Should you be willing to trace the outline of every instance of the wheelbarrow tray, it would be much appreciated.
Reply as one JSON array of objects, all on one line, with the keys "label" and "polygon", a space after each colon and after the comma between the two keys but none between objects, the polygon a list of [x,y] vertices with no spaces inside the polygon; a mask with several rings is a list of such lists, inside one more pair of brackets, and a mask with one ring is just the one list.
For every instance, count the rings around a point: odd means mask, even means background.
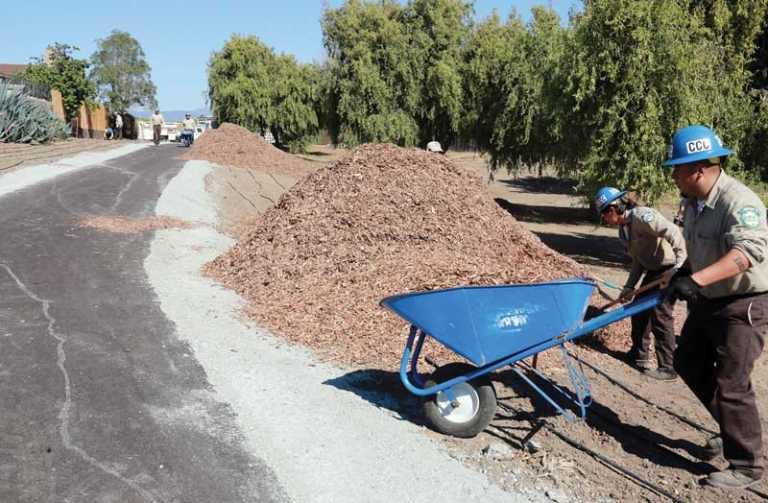
[{"label": "wheelbarrow tray", "polygon": [[536,284],[463,287],[403,294],[384,298],[381,304],[453,351],[479,367],[514,354],[523,353],[550,340],[555,346],[557,336],[575,331],[582,321],[595,284],[578,279]]},{"label": "wheelbarrow tray", "polygon": [[[554,388],[580,407],[582,419],[591,400],[588,380],[572,363],[565,348],[567,342],[623,319],[656,307],[663,300],[664,292],[652,292],[629,303],[588,320],[583,319],[595,284],[578,278],[538,284],[464,287],[402,294],[385,298],[379,303],[410,323],[411,327],[400,363],[400,377],[403,384],[411,393],[423,397],[444,395],[451,407],[462,404],[456,397],[462,388],[453,388],[463,383],[470,383],[484,375],[509,365],[517,375],[567,418],[574,416],[563,408],[520,369],[530,370],[546,380],[545,376],[522,360],[559,345],[575,394],[575,398],[553,383]],[[428,336],[473,363],[474,367],[461,374],[439,383],[424,380],[418,373],[419,355]],[[477,423],[464,432],[473,433],[478,424],[481,430],[485,425]]]}]

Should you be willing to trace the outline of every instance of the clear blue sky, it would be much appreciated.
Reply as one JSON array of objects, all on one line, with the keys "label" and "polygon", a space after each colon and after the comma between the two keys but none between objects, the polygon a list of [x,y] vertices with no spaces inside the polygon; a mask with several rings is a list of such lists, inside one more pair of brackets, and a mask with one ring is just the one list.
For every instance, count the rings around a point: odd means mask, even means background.
[{"label": "clear blue sky", "polygon": [[[78,57],[90,57],[96,46],[96,39],[105,37],[114,29],[126,31],[139,41],[152,68],[152,78],[158,89],[158,101],[162,110],[184,110],[205,106],[206,66],[210,53],[220,49],[232,33],[254,35],[278,52],[291,53],[301,62],[323,61],[324,52],[319,21],[325,4],[338,8],[343,0],[285,0],[277,1],[251,0],[121,0],[96,2],[88,0],[65,2],[58,0],[26,0],[7,5],[2,11],[2,27],[0,31],[0,63],[28,63],[30,57],[40,56],[49,43],[59,42],[77,46],[81,49]],[[532,5],[551,5],[566,22],[570,7],[580,8],[580,0],[475,0],[475,14],[478,19],[486,18],[495,8],[504,19],[513,7],[528,21]]]}]

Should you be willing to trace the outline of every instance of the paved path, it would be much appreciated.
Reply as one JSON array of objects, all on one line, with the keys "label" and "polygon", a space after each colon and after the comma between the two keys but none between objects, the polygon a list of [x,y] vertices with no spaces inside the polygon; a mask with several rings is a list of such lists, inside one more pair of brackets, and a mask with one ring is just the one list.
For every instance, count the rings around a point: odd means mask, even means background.
[{"label": "paved path", "polygon": [[215,400],[204,371],[187,345],[175,336],[174,326],[161,311],[142,267],[153,234],[115,235],[77,226],[78,217],[90,215],[152,216],[161,191],[182,166],[176,145],[147,149],[30,186],[0,198],[0,396],[0,502],[193,502],[285,501],[285,495],[265,463],[244,449],[230,406]]},{"label": "paved path", "polygon": [[[99,158],[68,164],[67,172],[32,167],[0,177],[0,443],[0,502],[260,502],[335,503],[382,502],[503,503],[548,500],[541,492],[528,488],[509,494],[457,460],[425,431],[400,415],[393,396],[372,387],[357,371],[317,363],[305,349],[287,345],[266,331],[242,321],[240,298],[200,275],[200,267],[233,243],[215,230],[216,213],[203,181],[211,166],[201,161],[178,162],[178,146],[151,147],[116,159]],[[131,234],[112,234],[78,226],[80,217],[94,215],[148,217],[158,213],[198,222],[193,228]]]}]

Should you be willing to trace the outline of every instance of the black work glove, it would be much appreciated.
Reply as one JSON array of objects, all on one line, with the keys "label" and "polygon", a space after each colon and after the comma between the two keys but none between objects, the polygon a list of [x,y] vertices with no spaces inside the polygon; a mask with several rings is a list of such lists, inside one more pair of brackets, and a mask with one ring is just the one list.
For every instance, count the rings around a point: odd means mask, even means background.
[{"label": "black work glove", "polygon": [[666,298],[670,300],[684,300],[689,303],[697,303],[701,298],[701,286],[696,283],[690,276],[691,275],[681,276],[675,275],[671,281],[666,294]]},{"label": "black work glove", "polygon": [[683,277],[687,277],[692,275],[692,272],[688,265],[684,265],[677,269],[670,280],[670,284],[674,282],[676,280]]}]

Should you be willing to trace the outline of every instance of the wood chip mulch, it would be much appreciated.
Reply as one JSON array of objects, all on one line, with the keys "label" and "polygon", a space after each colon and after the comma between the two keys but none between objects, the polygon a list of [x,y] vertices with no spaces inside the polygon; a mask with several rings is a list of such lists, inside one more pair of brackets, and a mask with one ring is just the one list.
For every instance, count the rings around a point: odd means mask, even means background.
[{"label": "wood chip mulch", "polygon": [[[447,158],[428,152],[378,144],[361,146],[348,157],[306,176],[280,199],[277,205],[259,216],[235,247],[206,266],[206,272],[237,292],[250,302],[246,313],[276,332],[318,350],[320,354],[333,361],[391,369],[397,366],[405,341],[406,323],[377,305],[383,297],[402,292],[470,285],[527,283],[582,276],[586,271],[572,259],[554,252],[495,203],[478,180],[452,164]],[[437,358],[458,359],[438,347]]]},{"label": "wood chip mulch", "polygon": [[181,228],[190,228],[191,224],[189,222],[169,217],[157,217],[135,218],[116,216],[103,216],[93,215],[83,217],[79,220],[78,224],[82,227],[92,228],[101,231],[122,234],[136,234],[148,231],[160,229]]},{"label": "wood chip mulch", "polygon": [[199,138],[181,158],[188,160],[207,160],[216,164],[242,168],[251,168],[260,169],[270,173],[281,174],[298,177],[302,177],[315,169],[312,163],[301,158],[282,151],[264,140],[261,136],[253,133],[243,127],[228,123],[223,123],[216,129],[209,130]]}]

